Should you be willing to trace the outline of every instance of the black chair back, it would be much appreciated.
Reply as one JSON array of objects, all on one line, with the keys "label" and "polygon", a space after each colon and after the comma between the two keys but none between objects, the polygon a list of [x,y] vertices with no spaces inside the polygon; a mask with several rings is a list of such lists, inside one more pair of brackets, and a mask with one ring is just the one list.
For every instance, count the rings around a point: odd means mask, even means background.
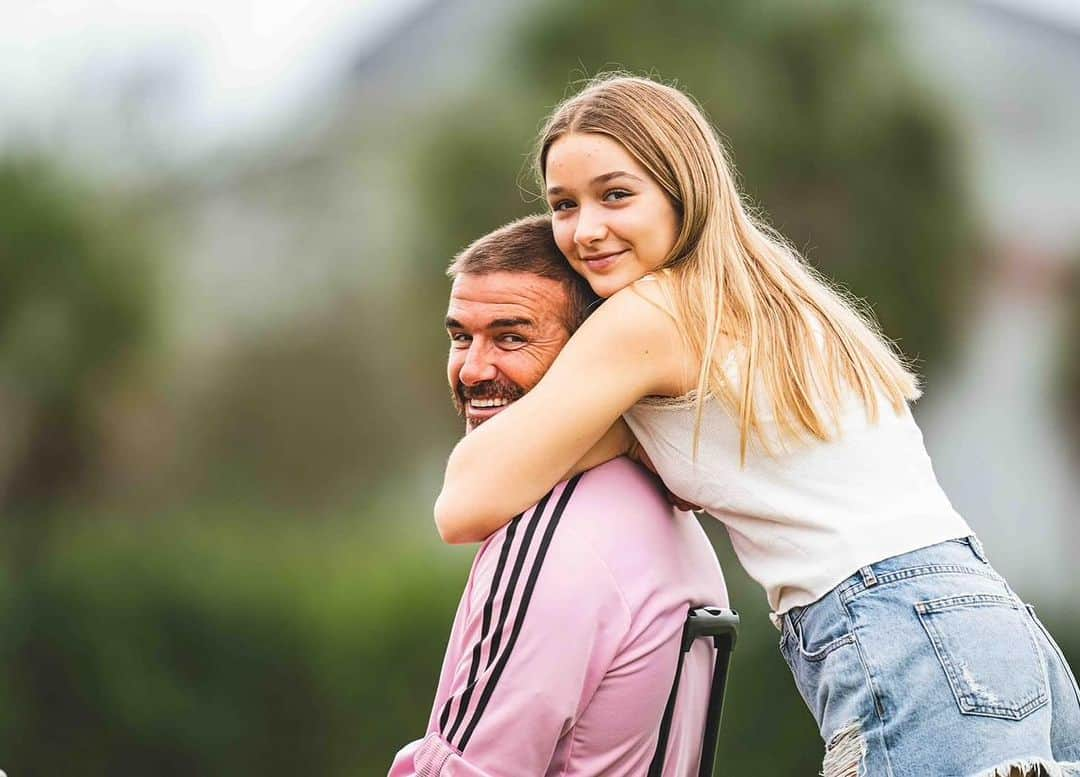
[{"label": "black chair back", "polygon": [[712,638],[716,651],[716,656],[705,723],[699,771],[699,777],[713,777],[715,754],[731,655],[736,642],[739,623],[739,614],[729,609],[711,606],[703,606],[690,609],[683,631],[682,641],[673,684],[662,719],[656,751],[648,773],[648,777],[661,777],[684,659],[696,640],[702,638]]}]

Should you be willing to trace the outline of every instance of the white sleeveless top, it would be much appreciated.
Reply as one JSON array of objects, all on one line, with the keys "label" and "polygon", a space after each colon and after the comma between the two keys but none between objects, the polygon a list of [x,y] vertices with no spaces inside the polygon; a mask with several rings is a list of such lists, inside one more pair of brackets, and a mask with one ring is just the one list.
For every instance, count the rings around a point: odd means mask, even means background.
[{"label": "white sleeveless top", "polygon": [[[840,417],[841,434],[834,441],[793,443],[770,456],[751,441],[744,466],[740,466],[740,435],[737,423],[718,399],[709,396],[705,401],[697,460],[692,457],[695,404],[692,394],[679,398],[644,398],[623,416],[672,492],[699,505],[726,525],[734,549],[748,574],[763,586],[775,614],[816,601],[861,567],[906,552],[972,533],[938,485],[920,432],[906,404],[899,415],[882,396],[877,422],[869,423],[862,403],[852,392]],[[776,440],[775,420],[762,412],[762,429]]]}]

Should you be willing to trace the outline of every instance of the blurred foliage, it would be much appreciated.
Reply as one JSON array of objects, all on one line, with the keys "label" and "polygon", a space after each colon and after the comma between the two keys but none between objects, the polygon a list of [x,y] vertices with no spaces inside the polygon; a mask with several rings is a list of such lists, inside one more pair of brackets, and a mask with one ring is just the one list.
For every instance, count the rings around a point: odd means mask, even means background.
[{"label": "blurred foliage", "polygon": [[136,230],[105,210],[92,192],[77,188],[42,160],[0,159],[0,417],[7,417],[8,462],[0,461],[0,504],[13,508],[38,508],[84,484],[102,453],[103,420],[95,411],[95,402],[110,391],[150,332],[153,318],[152,267]]},{"label": "blurred foliage", "polygon": [[905,70],[877,6],[837,0],[816,5],[784,0],[702,3],[695,0],[578,3],[556,0],[527,15],[499,70],[503,80],[477,86],[471,103],[457,104],[437,121],[417,164],[427,233],[443,248],[430,254],[447,257],[478,234],[545,204],[516,194],[514,180],[526,191],[539,191],[527,156],[543,112],[577,88],[566,82],[615,68],[668,80],[696,98],[727,141],[750,201],[819,268],[872,306],[886,333],[923,366],[937,362],[949,344],[951,324],[964,297],[972,245],[967,200],[960,188],[958,142],[943,113]]},{"label": "blurred foliage", "polygon": [[[416,310],[410,306],[392,307],[382,301],[344,298],[309,316],[288,321],[229,345],[226,356],[191,415],[193,422],[183,437],[183,458],[197,479],[187,487],[215,499],[312,508],[363,501],[368,492],[408,467],[417,449],[439,447],[450,435],[454,417],[447,394],[441,348],[436,358],[418,360],[401,344],[402,332],[415,328]],[[428,317],[437,336],[440,306]],[[426,427],[415,422],[428,416]],[[445,422],[441,425],[432,422],[430,415]]]},{"label": "blurred foliage", "polygon": [[182,524],[148,523],[139,528],[103,521],[71,529],[24,585],[0,588],[5,627],[0,653],[6,666],[0,745],[6,772],[31,777],[120,774],[187,775],[382,775],[403,731],[422,732],[430,706],[447,616],[452,613],[466,574],[454,553],[432,559],[428,550],[376,542],[339,522],[314,533],[305,522],[259,526],[207,514]]}]

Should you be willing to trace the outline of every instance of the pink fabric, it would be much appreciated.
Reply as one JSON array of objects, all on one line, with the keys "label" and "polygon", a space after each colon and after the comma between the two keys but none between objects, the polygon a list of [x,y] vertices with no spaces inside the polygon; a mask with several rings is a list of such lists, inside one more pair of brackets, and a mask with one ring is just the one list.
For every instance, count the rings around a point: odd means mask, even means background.
[{"label": "pink fabric", "polygon": [[[720,567],[702,530],[691,514],[673,512],[643,470],[627,459],[617,459],[557,487],[540,504],[486,540],[476,557],[452,629],[426,737],[400,750],[388,777],[525,777],[533,775],[645,775],[653,756],[659,725],[673,680],[682,627],[690,605],[728,603]],[[697,770],[713,657],[711,645],[701,640],[686,658],[664,771],[665,775],[688,775]]]}]

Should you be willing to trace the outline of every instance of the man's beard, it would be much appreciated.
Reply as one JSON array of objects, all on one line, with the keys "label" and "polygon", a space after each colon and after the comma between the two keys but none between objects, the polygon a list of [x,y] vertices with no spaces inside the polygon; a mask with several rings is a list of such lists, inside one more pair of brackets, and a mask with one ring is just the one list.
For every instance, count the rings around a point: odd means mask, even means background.
[{"label": "man's beard", "polygon": [[[487,381],[470,386],[465,385],[459,381],[451,391],[452,401],[459,415],[468,422],[468,418],[466,414],[466,406],[469,400],[476,399],[506,399],[510,404],[526,394],[525,390],[516,384],[506,381],[494,381]],[[475,428],[487,418],[479,418],[472,421]]]}]

